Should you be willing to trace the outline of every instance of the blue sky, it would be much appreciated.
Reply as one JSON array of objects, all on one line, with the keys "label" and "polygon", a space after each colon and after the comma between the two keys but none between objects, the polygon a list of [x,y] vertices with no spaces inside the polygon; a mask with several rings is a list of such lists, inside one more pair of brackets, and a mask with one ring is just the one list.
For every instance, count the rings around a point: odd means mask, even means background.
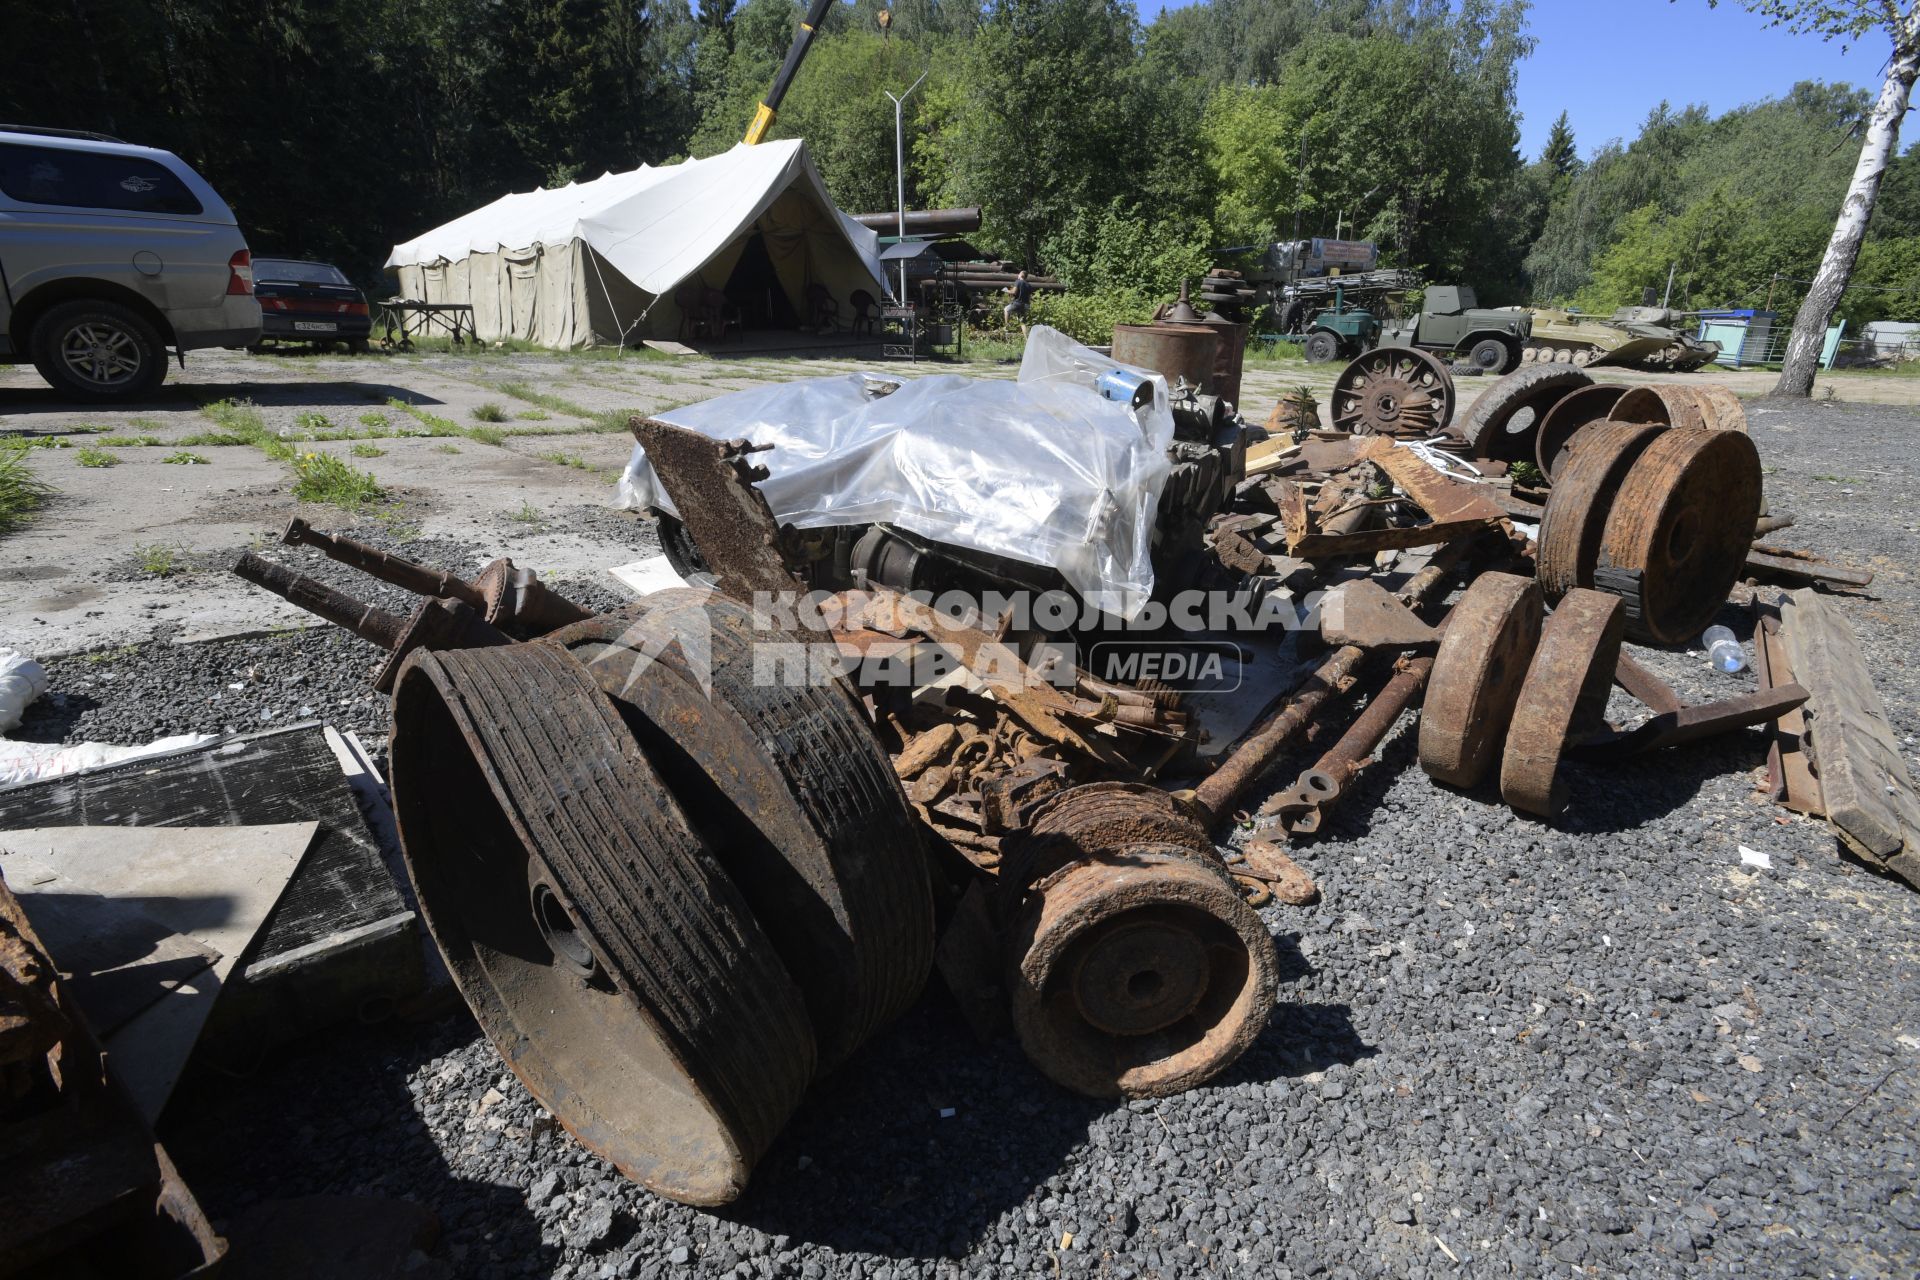
[{"label": "blue sky", "polygon": [[[1800,79],[1848,82],[1878,91],[1889,42],[1876,34],[1843,53],[1841,44],[1767,28],[1734,0],[1723,0],[1716,9],[1700,0],[1536,0],[1529,20],[1538,49],[1518,70],[1523,155],[1536,157],[1557,114],[1567,109],[1581,155],[1588,155],[1611,138],[1632,139],[1648,112],[1664,99],[1678,106],[1701,102],[1716,114],[1743,104],[1782,94]],[[1136,0],[1144,22],[1165,7],[1181,7],[1171,0]]]}]

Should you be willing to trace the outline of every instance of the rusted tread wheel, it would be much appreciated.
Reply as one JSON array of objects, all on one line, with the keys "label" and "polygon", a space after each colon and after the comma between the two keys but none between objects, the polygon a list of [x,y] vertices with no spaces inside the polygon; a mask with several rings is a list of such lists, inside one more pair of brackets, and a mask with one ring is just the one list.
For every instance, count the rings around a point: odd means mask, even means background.
[{"label": "rusted tread wheel", "polygon": [[1626,388],[1611,384],[1594,384],[1568,392],[1545,412],[1535,439],[1535,461],[1549,481],[1556,480],[1569,455],[1571,442],[1580,430],[1594,422],[1604,420],[1616,401],[1625,393]]},{"label": "rusted tread wheel", "polygon": [[1329,400],[1333,429],[1360,434],[1383,434],[1405,439],[1423,439],[1446,429],[1452,420],[1456,401],[1456,389],[1446,366],[1429,354],[1410,347],[1378,347],[1352,360],[1338,377]]},{"label": "rusted tread wheel", "polygon": [[1550,601],[1577,587],[1589,587],[1614,494],[1641,453],[1667,428],[1659,424],[1594,423],[1576,435],[1547,500],[1537,542],[1536,574]]},{"label": "rusted tread wheel", "polygon": [[1560,758],[1567,746],[1601,725],[1624,632],[1624,612],[1620,599],[1594,590],[1576,589],[1567,594],[1546,621],[1516,706],[1503,755],[1500,782],[1502,798],[1511,806],[1549,819],[1558,816],[1567,805],[1566,787],[1559,777]]},{"label": "rusted tread wheel", "polygon": [[[796,687],[756,679],[754,643],[806,644],[798,634],[753,630],[751,609],[729,598],[695,589],[656,593],[612,625],[571,629],[556,636],[616,701],[652,763],[704,832],[807,999],[825,1071],[837,1065],[916,999],[931,968],[934,930],[931,884],[919,829],[890,765],[857,705],[840,682]],[[686,651],[704,642],[709,648],[705,659]],[[703,661],[711,695],[701,689]]]},{"label": "rusted tread wheel", "polygon": [[422,911],[466,1000],[504,1059],[546,1108],[586,1146],[656,1192],[687,1204],[714,1205],[732,1200],[794,1109],[813,1075],[816,1049],[802,996],[720,863],[709,852],[595,682],[565,654],[546,645],[416,653],[401,674],[394,700],[393,794],[405,855]]},{"label": "rusted tread wheel", "polygon": [[1486,776],[1506,732],[1541,630],[1542,606],[1539,585],[1532,580],[1504,573],[1487,573],[1474,580],[1453,609],[1434,662],[1419,724],[1418,753],[1422,768],[1437,781],[1458,787],[1471,787]]},{"label": "rusted tread wheel", "polygon": [[1693,638],[1721,606],[1744,565],[1761,505],[1762,476],[1757,451],[1748,435],[1732,430],[1675,429],[1654,440],[1633,464],[1613,500],[1603,532],[1592,585],[1624,598],[1626,636],[1645,643],[1674,644]]},{"label": "rusted tread wheel", "polygon": [[1277,961],[1272,936],[1225,870],[1179,846],[1143,844],[1113,855],[1069,863],[1041,881],[1029,895],[1009,938],[1015,1028],[1026,1054],[1042,1072],[1063,1086],[1094,1097],[1156,1097],[1192,1089],[1228,1065],[1256,1040],[1271,1014],[1277,985]]},{"label": "rusted tread wheel", "polygon": [[1610,412],[1611,421],[1659,422],[1676,427],[1711,430],[1747,431],[1747,418],[1738,397],[1725,387],[1716,384],[1695,386],[1673,384],[1635,387],[1625,393]]},{"label": "rusted tread wheel", "polygon": [[1463,421],[1461,433],[1471,446],[1473,457],[1509,462],[1534,459],[1536,439],[1548,410],[1566,395],[1593,384],[1590,376],[1580,369],[1565,366],[1537,365],[1508,374],[1497,381],[1481,395]]}]

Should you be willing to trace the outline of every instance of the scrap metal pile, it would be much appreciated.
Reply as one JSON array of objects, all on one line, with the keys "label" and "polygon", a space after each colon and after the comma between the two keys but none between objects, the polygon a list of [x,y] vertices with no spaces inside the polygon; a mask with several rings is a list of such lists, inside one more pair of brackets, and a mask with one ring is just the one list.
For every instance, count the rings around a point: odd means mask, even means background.
[{"label": "scrap metal pile", "polygon": [[[633,421],[635,436],[676,517],[682,562],[706,581],[594,617],[502,560],[475,584],[292,524],[287,538],[428,597],[409,619],[381,612],[285,567],[243,556],[238,572],[390,650],[376,680],[393,694],[392,789],[404,851],[421,907],[463,995],[507,1063],[577,1139],[659,1193],[700,1205],[733,1199],[814,1078],[839,1066],[913,1001],[935,963],[979,1032],[1010,1028],[1038,1068],[1091,1096],[1159,1096],[1207,1081],[1259,1037],[1276,1002],[1276,947],[1253,906],[1317,893],[1281,844],[1312,834],[1406,711],[1419,706],[1418,761],[1439,784],[1470,788],[1494,777],[1508,804],[1549,819],[1567,805],[1562,760],[1612,761],[1727,729],[1819,714],[1773,644],[1759,692],[1693,707],[1623,653],[1622,644],[1691,641],[1752,565],[1762,506],[1759,462],[1736,401],[1714,389],[1613,392],[1572,368],[1531,367],[1498,382],[1459,425],[1449,370],[1412,349],[1370,351],[1340,377],[1327,429],[1303,395],[1281,402],[1265,430],[1248,426],[1218,389],[1238,377],[1237,334],[1176,318],[1115,339],[1155,370],[1129,370],[1086,351],[1060,375],[1140,418],[1175,412],[1152,557],[1161,588],[1204,586],[1305,609],[1325,591],[1314,630],[1240,631],[1232,647],[1267,646],[1291,672],[1265,711],[1227,732],[1215,706],[1154,679],[1110,679],[1079,664],[1072,630],[929,602],[929,585],[1058,585],[1061,575],[880,523],[800,528],[776,518],[760,488],[782,452],[660,420]],[[1805,804],[1821,803],[1798,737],[1779,767]],[[1640,724],[1608,725],[1606,696],[1616,682],[1648,707]],[[818,631],[762,606],[805,591]],[[1237,823],[1251,836],[1224,853],[1214,837]],[[1308,764],[1289,785],[1269,777],[1287,759]],[[1790,559],[1803,578],[1846,573]]]}]

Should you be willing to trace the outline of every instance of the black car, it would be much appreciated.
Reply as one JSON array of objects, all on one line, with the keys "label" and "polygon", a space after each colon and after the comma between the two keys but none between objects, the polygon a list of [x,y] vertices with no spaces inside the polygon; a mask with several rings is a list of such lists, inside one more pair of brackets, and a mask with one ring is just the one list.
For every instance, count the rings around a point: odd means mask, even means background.
[{"label": "black car", "polygon": [[355,354],[367,351],[373,321],[365,295],[336,267],[321,262],[257,257],[253,262],[254,292],[262,312],[262,341],[327,343],[344,342]]}]

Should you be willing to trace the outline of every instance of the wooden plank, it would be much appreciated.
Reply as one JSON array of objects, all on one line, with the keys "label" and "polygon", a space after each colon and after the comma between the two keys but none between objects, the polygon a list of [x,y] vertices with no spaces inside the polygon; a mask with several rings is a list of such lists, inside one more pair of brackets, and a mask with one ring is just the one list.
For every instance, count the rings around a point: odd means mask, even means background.
[{"label": "wooden plank", "polygon": [[[1792,708],[1776,720],[1768,758],[1771,797],[1794,811],[1818,817],[1826,816],[1817,779],[1812,772],[1805,741],[1805,716],[1803,708]],[[1754,603],[1756,618],[1754,668],[1763,689],[1796,682],[1780,631],[1778,610],[1756,597]]]},{"label": "wooden plank", "polygon": [[1834,601],[1807,588],[1793,592],[1782,610],[1781,630],[1795,677],[1812,692],[1805,710],[1808,733],[1829,823],[1849,849],[1920,888],[1920,801],[1851,625]]}]

